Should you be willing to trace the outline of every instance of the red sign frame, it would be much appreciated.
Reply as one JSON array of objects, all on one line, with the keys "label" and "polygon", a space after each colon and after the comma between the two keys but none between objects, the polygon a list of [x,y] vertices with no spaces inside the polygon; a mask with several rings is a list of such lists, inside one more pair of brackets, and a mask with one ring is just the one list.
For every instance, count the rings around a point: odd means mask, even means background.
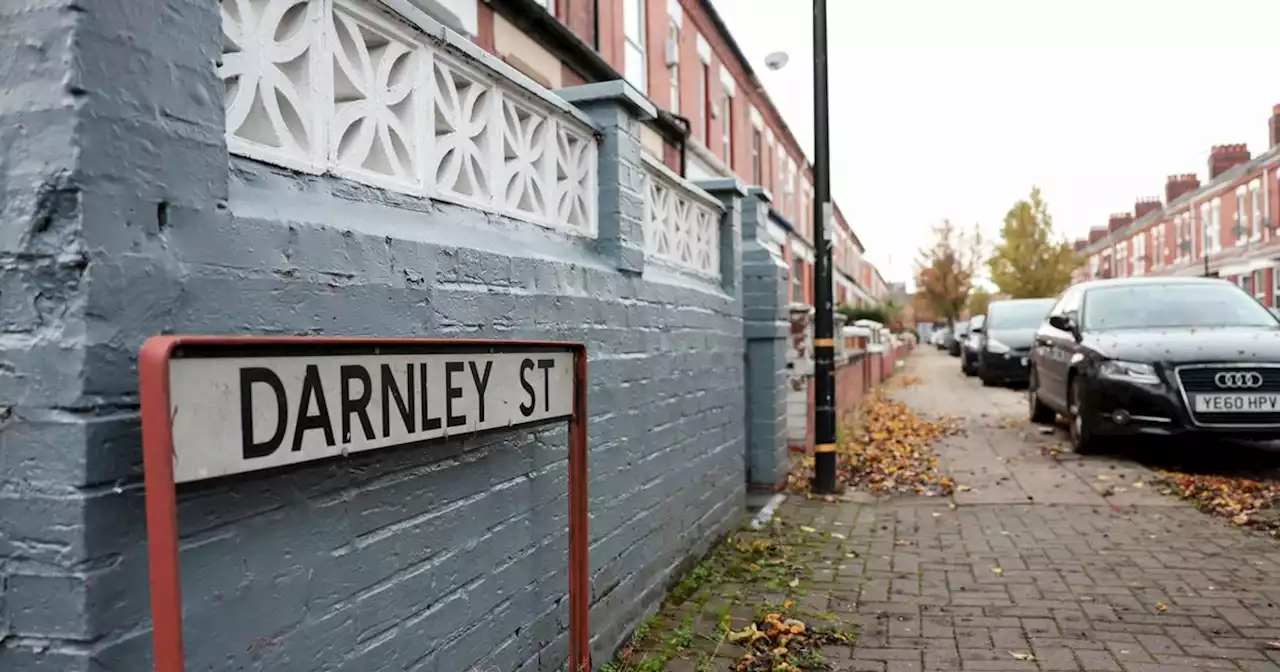
[{"label": "red sign frame", "polygon": [[568,493],[569,516],[569,656],[572,670],[590,671],[589,619],[589,569],[587,431],[587,355],[585,345],[571,342],[464,339],[253,336],[203,336],[167,335],[150,337],[141,348],[138,363],[143,446],[154,657],[155,672],[181,672],[185,671],[176,486],[174,478],[173,426],[170,411],[170,361],[182,347],[300,347],[331,346],[348,348],[411,347],[434,351],[487,348],[495,352],[532,348],[549,348],[572,352],[574,360],[572,413],[569,420]]}]

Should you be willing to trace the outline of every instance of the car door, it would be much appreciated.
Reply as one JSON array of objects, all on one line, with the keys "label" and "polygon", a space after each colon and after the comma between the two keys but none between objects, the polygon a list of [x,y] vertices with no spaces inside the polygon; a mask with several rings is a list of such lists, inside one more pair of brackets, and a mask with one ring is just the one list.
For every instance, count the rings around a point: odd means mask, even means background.
[{"label": "car door", "polygon": [[1051,310],[1037,332],[1033,348],[1039,387],[1038,394],[1047,403],[1059,409],[1065,409],[1067,402],[1066,388],[1070,359],[1078,345],[1072,333],[1058,329],[1051,325],[1048,318],[1054,316],[1078,316],[1080,304],[1081,290],[1072,288],[1068,290]]}]

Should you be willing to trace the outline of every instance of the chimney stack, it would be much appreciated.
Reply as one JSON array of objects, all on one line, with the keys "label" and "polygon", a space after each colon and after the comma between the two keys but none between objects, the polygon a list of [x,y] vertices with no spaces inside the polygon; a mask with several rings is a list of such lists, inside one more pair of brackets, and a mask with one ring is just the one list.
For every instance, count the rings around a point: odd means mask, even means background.
[{"label": "chimney stack", "polygon": [[1273,107],[1272,115],[1269,121],[1270,148],[1274,148],[1280,145],[1280,103]]},{"label": "chimney stack", "polygon": [[1209,162],[1209,179],[1212,180],[1237,165],[1247,162],[1251,159],[1251,155],[1245,144],[1229,144],[1212,146]]},{"label": "chimney stack", "polygon": [[1102,239],[1107,235],[1108,231],[1105,227],[1093,227],[1090,231],[1088,239],[1088,243],[1091,244],[1095,243]]},{"label": "chimney stack", "polygon": [[1135,202],[1134,209],[1134,220],[1140,219],[1150,213],[1161,210],[1162,205],[1158,198],[1141,198]]},{"label": "chimney stack", "polygon": [[1168,176],[1165,189],[1166,193],[1165,203],[1172,203],[1184,194],[1194,191],[1200,188],[1200,182],[1198,178],[1195,174],[1180,174]]},{"label": "chimney stack", "polygon": [[1113,233],[1133,223],[1134,219],[1133,215],[1126,213],[1118,213],[1110,215],[1107,231]]},{"label": "chimney stack", "polygon": [[1073,249],[1076,253],[1080,253],[1087,246],[1089,241],[1083,239],[1079,239],[1074,241],[1073,245]]}]

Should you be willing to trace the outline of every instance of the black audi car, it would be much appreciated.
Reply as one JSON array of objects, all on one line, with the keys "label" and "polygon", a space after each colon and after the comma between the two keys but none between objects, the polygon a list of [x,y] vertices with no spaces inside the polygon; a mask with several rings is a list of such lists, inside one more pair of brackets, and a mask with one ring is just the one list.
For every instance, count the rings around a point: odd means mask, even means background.
[{"label": "black audi car", "polygon": [[977,351],[977,374],[985,386],[1028,384],[1031,352],[1036,333],[1056,299],[1012,299],[993,302],[988,307],[986,318],[979,335],[980,345]]},{"label": "black audi car", "polygon": [[1064,292],[1035,336],[1028,398],[1031,421],[1049,424],[1058,412],[1069,418],[1071,439],[1077,451],[1086,452],[1108,437],[1120,435],[1164,435],[1202,433],[1254,439],[1280,439],[1280,319],[1233,283],[1211,278],[1140,278],[1093,281],[1075,285]]}]

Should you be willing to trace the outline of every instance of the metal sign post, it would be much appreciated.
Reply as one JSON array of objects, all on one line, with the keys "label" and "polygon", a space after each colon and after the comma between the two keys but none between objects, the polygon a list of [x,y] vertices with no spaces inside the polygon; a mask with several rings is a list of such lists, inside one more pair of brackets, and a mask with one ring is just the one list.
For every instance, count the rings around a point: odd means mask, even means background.
[{"label": "metal sign post", "polygon": [[176,485],[357,453],[494,430],[565,420],[570,424],[568,457],[570,650],[571,670],[590,670],[588,624],[589,598],[586,352],[582,344],[553,342],[370,338],[214,336],[156,336],[142,345],[139,365],[155,672],[183,672],[184,662]]}]

